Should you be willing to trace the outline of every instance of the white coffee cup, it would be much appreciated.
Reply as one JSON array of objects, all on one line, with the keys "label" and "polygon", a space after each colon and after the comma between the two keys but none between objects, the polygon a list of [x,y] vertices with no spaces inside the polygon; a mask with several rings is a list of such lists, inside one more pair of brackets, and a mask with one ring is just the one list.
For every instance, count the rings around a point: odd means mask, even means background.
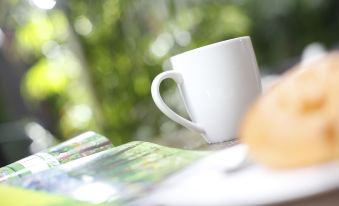
[{"label": "white coffee cup", "polygon": [[[261,85],[260,76],[255,55],[250,38],[246,36],[216,43],[199,48],[171,57],[172,70],[161,73],[153,80],[151,90],[152,96],[155,103],[160,110],[172,120],[188,128],[201,134],[208,143],[214,143],[226,141],[236,138],[241,118],[251,102],[261,93]],[[159,88],[162,81],[169,78],[176,82],[188,113],[192,121],[186,119],[173,112],[164,102],[160,95]]]}]

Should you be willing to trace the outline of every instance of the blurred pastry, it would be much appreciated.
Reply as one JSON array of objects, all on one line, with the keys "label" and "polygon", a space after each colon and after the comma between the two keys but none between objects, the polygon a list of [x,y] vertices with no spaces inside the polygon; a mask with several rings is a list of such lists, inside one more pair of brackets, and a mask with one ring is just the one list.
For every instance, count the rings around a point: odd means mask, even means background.
[{"label": "blurred pastry", "polygon": [[250,153],[255,160],[270,167],[277,168],[292,168],[316,164],[332,160],[339,158],[339,52],[333,52],[311,63],[298,65],[285,74],[278,82],[256,101],[244,118],[239,134],[242,142],[248,145]]}]

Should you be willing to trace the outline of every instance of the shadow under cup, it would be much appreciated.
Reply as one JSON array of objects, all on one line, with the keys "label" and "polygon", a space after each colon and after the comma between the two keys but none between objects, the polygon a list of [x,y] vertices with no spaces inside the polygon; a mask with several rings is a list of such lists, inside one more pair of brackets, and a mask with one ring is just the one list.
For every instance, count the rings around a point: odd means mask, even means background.
[{"label": "shadow under cup", "polygon": [[[164,72],[158,75],[152,82],[152,96],[155,103],[162,112],[174,121],[188,128],[201,134],[208,143],[214,143],[221,142],[233,139],[237,137],[237,133],[241,119],[249,106],[261,92],[261,85],[260,76],[254,52],[251,41],[249,37],[241,37],[212,44],[177,55],[171,58],[173,70]],[[162,81],[168,78],[175,80],[178,85],[181,95],[189,115],[192,121],[186,119],[173,112],[163,101],[159,93],[159,87]]]}]

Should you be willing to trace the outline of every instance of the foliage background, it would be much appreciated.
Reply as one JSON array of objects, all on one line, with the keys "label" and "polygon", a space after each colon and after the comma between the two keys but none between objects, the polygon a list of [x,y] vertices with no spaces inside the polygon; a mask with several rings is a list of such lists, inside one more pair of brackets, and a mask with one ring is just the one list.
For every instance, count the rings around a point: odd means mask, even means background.
[{"label": "foliage background", "polygon": [[[150,91],[151,80],[162,71],[170,68],[168,58],[174,54],[219,41],[245,35],[251,36],[262,73],[280,73],[298,61],[304,48],[311,43],[318,42],[328,49],[333,49],[338,45],[339,27],[339,2],[334,0],[323,1],[319,0],[208,0],[84,0],[80,1],[72,0],[21,0],[5,0],[0,3],[0,122],[35,121],[60,139],[68,138],[83,131],[95,130],[111,138],[114,144],[121,144],[135,139],[151,141],[158,137],[175,131],[179,126],[169,120],[159,112],[151,100]],[[167,82],[163,85],[162,92],[167,102],[182,113],[184,112],[175,90],[174,82]]]}]

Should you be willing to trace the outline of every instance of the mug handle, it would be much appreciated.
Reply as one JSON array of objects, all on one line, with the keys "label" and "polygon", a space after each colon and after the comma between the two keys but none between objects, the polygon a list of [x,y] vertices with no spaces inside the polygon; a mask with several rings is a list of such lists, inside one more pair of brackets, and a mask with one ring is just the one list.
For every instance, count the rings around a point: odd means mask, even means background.
[{"label": "mug handle", "polygon": [[199,133],[205,133],[204,129],[200,126],[197,124],[178,115],[165,104],[160,94],[159,88],[162,81],[169,78],[169,79],[173,79],[179,85],[183,83],[183,79],[181,74],[179,72],[173,71],[167,71],[162,73],[161,73],[156,76],[152,83],[151,90],[152,97],[157,107],[167,116],[174,121],[184,126],[189,129],[190,129]]}]

